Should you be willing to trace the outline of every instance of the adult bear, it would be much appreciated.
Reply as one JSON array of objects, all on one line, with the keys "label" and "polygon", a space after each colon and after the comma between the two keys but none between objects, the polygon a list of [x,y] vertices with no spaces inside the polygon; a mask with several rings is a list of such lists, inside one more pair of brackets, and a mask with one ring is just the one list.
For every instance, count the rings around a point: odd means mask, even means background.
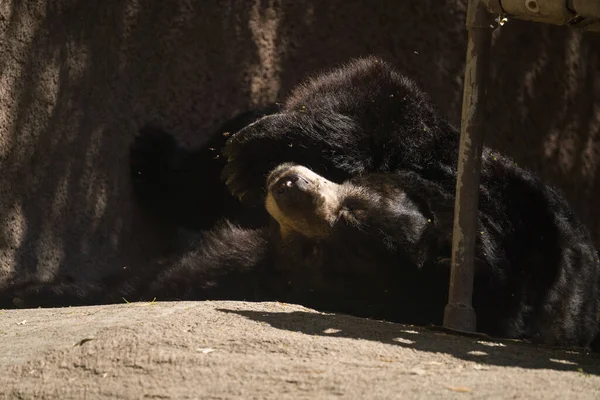
[{"label": "adult bear", "polygon": [[[161,263],[159,276],[131,277],[101,284],[79,282],[28,288],[18,294],[18,303],[32,306],[67,301],[72,303],[119,301],[122,294],[160,298],[278,300],[296,302],[320,309],[411,323],[441,323],[446,298],[449,267],[450,250],[458,134],[428,103],[424,95],[409,81],[380,60],[367,57],[310,80],[293,92],[281,110],[252,122],[231,138],[224,150],[229,159],[223,174],[229,188],[247,204],[265,204],[271,220],[270,226],[256,229],[242,228],[226,224],[205,234],[183,256]],[[600,263],[587,233],[560,195],[506,158],[485,149],[483,158],[474,303],[479,331],[500,336],[531,339],[548,344],[589,346],[598,329]],[[183,194],[187,186],[203,188],[202,181],[209,172],[197,169],[199,154],[209,154],[207,148],[173,158],[173,151],[143,151],[135,154],[151,154],[140,165],[159,166],[157,175],[141,171],[142,197],[158,196],[162,182],[177,182]],[[211,212],[201,203],[192,204],[189,214]],[[212,190],[202,190],[208,201],[214,194]],[[172,199],[153,204],[158,210]]]},{"label": "adult bear", "polygon": [[[374,173],[393,175],[413,172],[423,181],[438,187],[412,200],[424,206],[432,224],[438,227],[437,244],[432,247],[421,247],[443,259],[450,257],[451,218],[447,211],[454,196],[459,133],[438,114],[421,91],[410,81],[378,58],[363,58],[307,81],[293,91],[279,112],[265,117],[246,127],[229,140],[224,151],[229,160],[222,173],[230,191],[248,204],[258,203],[264,198],[263,181],[271,169],[285,162],[299,163],[335,182]],[[598,329],[600,276],[598,255],[586,230],[561,195],[507,158],[485,148],[483,152],[479,208],[479,234],[476,251],[477,265],[474,301],[480,331],[511,337],[528,337],[545,343],[587,345]],[[441,318],[440,306],[437,321]]]}]

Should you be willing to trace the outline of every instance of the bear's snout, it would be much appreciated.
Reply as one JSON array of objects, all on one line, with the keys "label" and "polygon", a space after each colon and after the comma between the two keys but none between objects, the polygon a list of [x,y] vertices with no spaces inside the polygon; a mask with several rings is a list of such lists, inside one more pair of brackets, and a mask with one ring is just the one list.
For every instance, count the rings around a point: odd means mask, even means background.
[{"label": "bear's snout", "polygon": [[278,181],[273,184],[271,190],[273,194],[277,197],[288,195],[292,195],[296,192],[300,192],[310,190],[312,182],[304,176],[300,174],[292,172],[288,174],[283,175]]},{"label": "bear's snout", "polygon": [[336,219],[336,212],[339,208],[341,196],[340,190],[341,186],[328,180],[305,167],[292,164],[283,164],[273,170],[267,178],[267,195],[265,205],[268,212],[279,224],[285,232],[294,231],[308,237],[322,237],[328,235],[333,221]]}]

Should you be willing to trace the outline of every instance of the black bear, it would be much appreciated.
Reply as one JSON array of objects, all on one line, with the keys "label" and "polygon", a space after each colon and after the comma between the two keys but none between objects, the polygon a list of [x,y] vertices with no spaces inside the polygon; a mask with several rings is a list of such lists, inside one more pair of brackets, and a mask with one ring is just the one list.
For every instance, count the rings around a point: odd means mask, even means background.
[{"label": "black bear", "polygon": [[[282,107],[248,118],[250,124],[231,135],[216,134],[215,142],[227,140],[222,157],[210,144],[197,151],[183,151],[161,131],[148,131],[136,141],[132,153],[132,170],[139,199],[171,223],[185,224],[185,220],[197,221],[192,228],[211,228],[193,240],[183,239],[188,249],[144,272],[100,282],[68,282],[51,285],[32,285],[8,292],[18,305],[29,306],[121,301],[122,295],[130,298],[282,300],[320,309],[414,324],[441,323],[447,296],[458,142],[458,132],[432,108],[424,94],[411,82],[378,58],[363,58],[309,80],[294,91]],[[505,157],[484,148],[480,193],[479,228],[474,296],[478,331],[498,336],[528,339],[547,344],[589,346],[597,333],[600,307],[600,262],[589,235],[560,194]],[[225,185],[242,203],[232,200],[211,172],[222,167]],[[209,159],[219,163],[218,168],[200,169]],[[237,224],[215,222],[221,217],[230,218]],[[191,193],[196,200],[189,203],[185,193]]]}]

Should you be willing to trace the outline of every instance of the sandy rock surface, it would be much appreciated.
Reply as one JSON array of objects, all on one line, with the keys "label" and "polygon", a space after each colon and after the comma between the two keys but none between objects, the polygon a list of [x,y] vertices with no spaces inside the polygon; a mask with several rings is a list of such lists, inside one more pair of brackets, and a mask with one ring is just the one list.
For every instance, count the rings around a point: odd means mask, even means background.
[{"label": "sandy rock surface", "polygon": [[21,310],[0,310],[0,398],[39,399],[131,399],[320,398],[406,398],[567,399],[591,399],[600,396],[600,357],[582,352],[540,348],[509,341],[482,340],[476,337],[456,336],[434,330],[338,315],[320,313],[300,306],[279,303],[205,302],[182,302],[178,303],[137,303],[93,307]]}]

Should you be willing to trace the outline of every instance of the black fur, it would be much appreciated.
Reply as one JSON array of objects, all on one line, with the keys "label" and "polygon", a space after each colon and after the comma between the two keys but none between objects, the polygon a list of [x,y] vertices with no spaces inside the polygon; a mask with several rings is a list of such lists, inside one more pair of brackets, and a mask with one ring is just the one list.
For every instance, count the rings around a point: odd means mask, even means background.
[{"label": "black fur", "polygon": [[[379,59],[365,58],[309,80],[294,91],[281,110],[274,110],[234,134],[223,151],[229,163],[209,149],[221,146],[222,133],[215,134],[214,142],[196,151],[183,150],[167,134],[146,130],[131,150],[136,193],[148,208],[168,222],[192,228],[210,228],[222,217],[231,218],[242,227],[225,223],[199,235],[199,242],[186,239],[188,250],[149,269],[145,274],[120,277],[106,283],[68,283],[33,286],[9,293],[7,301],[17,294],[19,305],[29,306],[118,301],[145,298],[278,300],[296,302],[321,309],[412,323],[441,323],[447,292],[458,143],[458,131],[443,120],[416,86]],[[589,346],[597,332],[600,307],[600,263],[588,233],[559,194],[505,157],[485,148],[482,164],[474,303],[479,331],[500,336],[529,339],[549,344]],[[360,201],[348,194],[336,211],[340,217],[325,237],[311,238],[295,233],[283,235],[277,224],[265,216],[262,206],[267,190],[267,175],[286,161],[302,165],[345,188],[362,188]],[[212,172],[221,169],[228,189],[246,205],[232,199]],[[346,214],[359,202],[357,215]]]}]

